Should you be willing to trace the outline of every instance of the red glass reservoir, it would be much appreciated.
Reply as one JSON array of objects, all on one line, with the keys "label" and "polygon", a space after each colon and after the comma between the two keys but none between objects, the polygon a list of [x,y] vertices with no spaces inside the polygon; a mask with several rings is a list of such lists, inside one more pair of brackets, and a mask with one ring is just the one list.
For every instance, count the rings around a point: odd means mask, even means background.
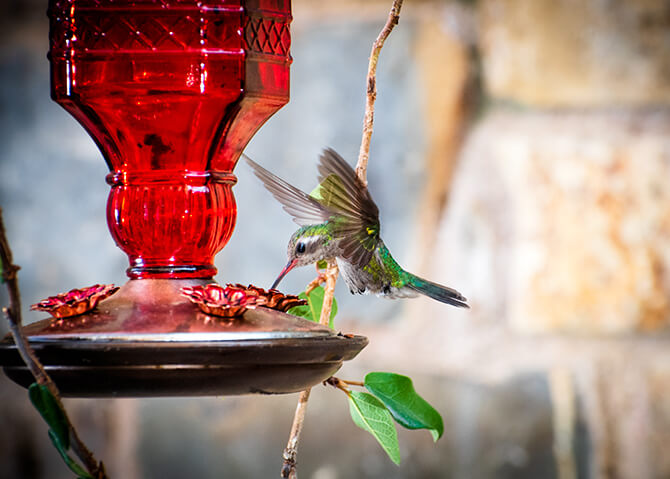
[{"label": "red glass reservoir", "polygon": [[214,255],[224,247],[234,230],[236,207],[232,189],[236,179],[232,172],[243,148],[261,125],[289,100],[290,34],[290,0],[51,0],[49,10],[52,97],[82,124],[100,148],[111,171],[106,180],[112,186],[107,206],[107,218],[112,237],[130,259],[129,278],[210,278],[217,272],[213,264]]}]

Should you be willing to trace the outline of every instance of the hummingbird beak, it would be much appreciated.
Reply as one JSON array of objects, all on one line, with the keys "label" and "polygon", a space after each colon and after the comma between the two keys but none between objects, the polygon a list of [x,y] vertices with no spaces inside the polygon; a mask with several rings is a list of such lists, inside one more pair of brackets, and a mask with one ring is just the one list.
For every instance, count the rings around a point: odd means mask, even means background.
[{"label": "hummingbird beak", "polygon": [[290,260],[280,273],[276,280],[274,282],[270,289],[276,289],[276,288],[279,283],[289,271],[293,269],[297,264],[298,262],[298,258]]}]

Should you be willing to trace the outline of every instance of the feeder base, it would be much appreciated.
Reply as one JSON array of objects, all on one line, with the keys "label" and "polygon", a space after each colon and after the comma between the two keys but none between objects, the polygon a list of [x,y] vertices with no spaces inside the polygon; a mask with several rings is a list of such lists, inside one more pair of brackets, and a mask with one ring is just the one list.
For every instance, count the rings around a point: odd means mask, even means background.
[{"label": "feeder base", "polygon": [[[50,319],[28,325],[24,329],[32,348],[64,396],[83,397],[147,397],[293,393],[313,386],[333,375],[345,361],[354,358],[367,344],[367,338],[360,336],[342,336],[325,327],[291,315],[262,307],[246,311],[242,317],[229,319],[206,315],[179,293],[180,287],[208,282],[201,280],[175,280],[148,279],[129,281],[113,296],[101,302],[95,310],[83,315],[56,320]],[[9,378],[26,388],[34,380],[19,355],[11,337],[6,337],[0,344],[0,364]]]}]

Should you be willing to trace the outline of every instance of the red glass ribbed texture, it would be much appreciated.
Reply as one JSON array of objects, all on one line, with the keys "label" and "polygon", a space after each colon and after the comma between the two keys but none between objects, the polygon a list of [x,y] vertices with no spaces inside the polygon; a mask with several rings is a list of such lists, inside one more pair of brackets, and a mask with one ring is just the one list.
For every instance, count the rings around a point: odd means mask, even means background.
[{"label": "red glass ribbed texture", "polygon": [[51,0],[49,8],[52,97],[83,125],[100,148],[111,171],[106,180],[112,186],[106,210],[111,235],[130,260],[130,278],[208,278],[215,274],[214,255],[224,247],[234,230],[236,206],[232,190],[235,179],[232,172],[243,148],[261,125],[288,101],[290,54],[290,0],[172,0]]}]

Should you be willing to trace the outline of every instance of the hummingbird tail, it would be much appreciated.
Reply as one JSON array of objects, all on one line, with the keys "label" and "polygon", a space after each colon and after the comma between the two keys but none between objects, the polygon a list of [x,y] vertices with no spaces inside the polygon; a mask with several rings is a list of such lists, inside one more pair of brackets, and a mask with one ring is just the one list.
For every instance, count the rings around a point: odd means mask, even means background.
[{"label": "hummingbird tail", "polygon": [[419,293],[427,296],[435,300],[458,307],[468,308],[467,299],[455,290],[410,274],[410,278],[406,286]]}]

